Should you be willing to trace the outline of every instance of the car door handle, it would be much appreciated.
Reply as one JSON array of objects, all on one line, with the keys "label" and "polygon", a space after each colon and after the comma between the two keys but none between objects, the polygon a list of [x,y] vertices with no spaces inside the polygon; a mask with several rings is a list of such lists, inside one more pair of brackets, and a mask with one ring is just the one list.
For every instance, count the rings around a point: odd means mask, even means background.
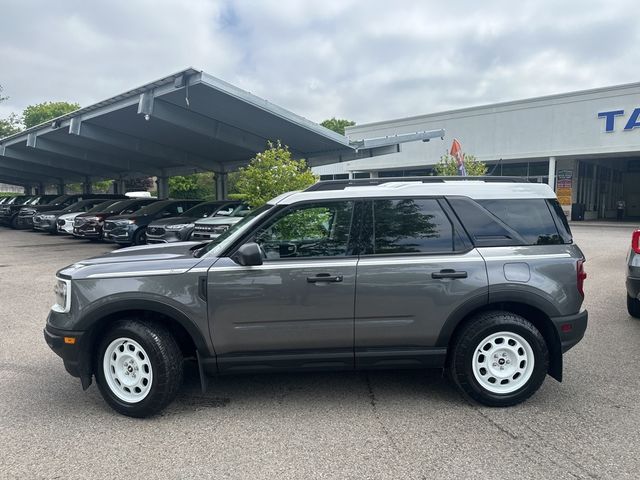
[{"label": "car door handle", "polygon": [[322,273],[315,276],[307,277],[307,283],[318,283],[322,282],[331,283],[337,283],[343,281],[343,275],[334,275],[327,273]]},{"label": "car door handle", "polygon": [[431,276],[434,279],[450,279],[467,278],[468,275],[466,271],[456,271],[452,269],[444,269],[439,272],[433,272]]}]

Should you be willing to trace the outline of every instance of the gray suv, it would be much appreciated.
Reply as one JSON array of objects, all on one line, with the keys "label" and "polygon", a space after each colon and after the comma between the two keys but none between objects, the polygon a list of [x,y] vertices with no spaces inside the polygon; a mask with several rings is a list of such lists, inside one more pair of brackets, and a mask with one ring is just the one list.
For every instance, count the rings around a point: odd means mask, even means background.
[{"label": "gray suv", "polygon": [[302,192],[285,193],[257,209],[208,245],[191,242],[128,248],[76,263],[57,272],[54,303],[44,333],[47,343],[63,359],[66,370],[88,388],[94,376],[105,400],[121,414],[142,418],[158,412],[171,402],[181,386],[184,358],[196,360],[204,389],[207,375],[254,372],[396,368],[443,368],[466,396],[485,405],[501,407],[520,403],[536,392],[548,374],[561,382],[563,354],[582,339],[588,322],[583,305],[584,256],[572,240],[569,227],[552,190],[547,185],[488,179],[461,180],[432,177],[424,179],[389,179],[319,183]]}]

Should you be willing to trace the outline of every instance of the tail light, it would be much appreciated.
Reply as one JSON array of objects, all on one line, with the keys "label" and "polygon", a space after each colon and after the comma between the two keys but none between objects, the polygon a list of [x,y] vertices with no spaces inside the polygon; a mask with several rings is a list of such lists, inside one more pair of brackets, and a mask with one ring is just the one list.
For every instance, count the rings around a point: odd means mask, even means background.
[{"label": "tail light", "polygon": [[587,277],[587,274],[584,268],[584,264],[585,260],[582,259],[577,261],[577,287],[578,291],[583,298],[584,296],[584,282]]},{"label": "tail light", "polygon": [[640,254],[640,230],[635,230],[632,235],[631,247],[635,253]]}]

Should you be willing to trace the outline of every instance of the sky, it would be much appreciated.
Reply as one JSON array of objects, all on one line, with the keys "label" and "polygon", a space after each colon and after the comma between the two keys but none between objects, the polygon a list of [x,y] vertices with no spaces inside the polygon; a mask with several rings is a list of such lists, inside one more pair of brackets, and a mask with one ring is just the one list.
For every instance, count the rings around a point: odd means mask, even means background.
[{"label": "sky", "polygon": [[57,0],[0,0],[0,84],[8,100],[0,103],[0,119],[29,105],[45,101],[71,101],[86,106],[191,66],[222,79],[316,122],[335,116],[365,123],[471,106],[639,81],[640,43],[637,2],[629,0],[603,1],[586,0],[486,1],[278,0],[181,0]]}]

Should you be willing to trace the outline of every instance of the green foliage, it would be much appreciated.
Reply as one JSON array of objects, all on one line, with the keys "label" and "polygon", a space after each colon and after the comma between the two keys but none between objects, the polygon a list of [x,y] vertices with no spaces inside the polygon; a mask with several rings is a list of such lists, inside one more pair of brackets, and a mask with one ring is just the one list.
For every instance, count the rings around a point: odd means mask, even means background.
[{"label": "green foliage", "polygon": [[345,128],[349,126],[353,126],[357,124],[353,121],[342,119],[338,119],[333,117],[330,119],[325,120],[320,124],[324,127],[342,135],[346,134],[345,133]]},{"label": "green foliage", "polygon": [[291,158],[291,154],[287,146],[283,146],[279,141],[275,144],[268,142],[268,148],[263,152],[259,153],[253,158],[248,166],[240,169],[234,177],[235,187],[240,197],[253,207],[262,205],[271,199],[283,193],[294,190],[302,190],[316,182],[316,178],[309,168],[304,160],[295,160]]},{"label": "green foliage", "polygon": [[[435,171],[438,176],[458,176],[458,169],[456,160],[451,154],[444,154],[441,158],[439,163],[435,165]],[[482,176],[486,174],[488,168],[486,164],[477,160],[475,156],[464,153],[464,158],[465,168],[468,176]]]},{"label": "green foliage", "polygon": [[199,173],[186,176],[176,176],[170,177],[168,181],[169,185],[169,198],[196,199],[207,199],[212,198],[215,194],[215,178],[213,173],[209,172]]},{"label": "green foliage", "polygon": [[0,139],[16,133],[22,131],[21,120],[15,113],[11,113],[6,119],[0,119]]},{"label": "green foliage", "polygon": [[93,193],[108,193],[113,184],[113,180],[106,180],[102,181],[92,182],[92,189]]},{"label": "green foliage", "polygon": [[[22,130],[21,119],[16,113],[11,113],[8,117],[4,119],[0,119],[0,138],[3,138],[13,134],[17,133]],[[0,102],[8,99],[8,97],[2,95],[3,88],[0,84]]]},{"label": "green foliage", "polygon": [[26,108],[23,113],[23,122],[26,128],[30,128],[76,110],[80,108],[80,105],[76,103],[62,102],[45,102],[35,105],[31,105]]}]

